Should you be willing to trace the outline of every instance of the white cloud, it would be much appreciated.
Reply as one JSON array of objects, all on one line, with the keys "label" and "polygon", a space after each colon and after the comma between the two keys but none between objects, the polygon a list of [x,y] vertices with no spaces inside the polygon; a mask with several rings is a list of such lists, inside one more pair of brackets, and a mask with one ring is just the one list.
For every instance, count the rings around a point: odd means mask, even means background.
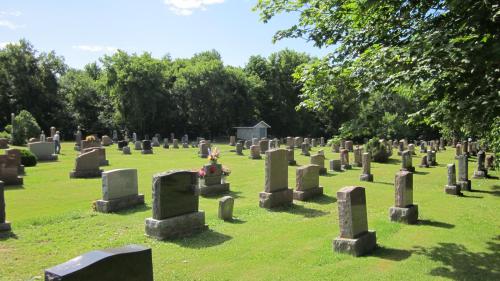
[{"label": "white cloud", "polygon": [[11,21],[10,20],[0,19],[0,27],[5,27],[9,29],[14,30],[19,28],[26,27],[23,25],[18,25]]},{"label": "white cloud", "polygon": [[9,16],[18,17],[22,15],[23,14],[19,11],[0,11],[0,16]]},{"label": "white cloud", "polygon": [[199,9],[204,10],[210,5],[223,3],[226,0],[164,0],[164,3],[168,6],[170,10],[174,12],[175,14],[183,16],[187,16],[191,15],[194,11]]},{"label": "white cloud", "polygon": [[115,47],[111,46],[91,45],[76,45],[72,47],[75,49],[76,49],[89,52],[95,52],[112,53],[116,52],[118,49]]}]

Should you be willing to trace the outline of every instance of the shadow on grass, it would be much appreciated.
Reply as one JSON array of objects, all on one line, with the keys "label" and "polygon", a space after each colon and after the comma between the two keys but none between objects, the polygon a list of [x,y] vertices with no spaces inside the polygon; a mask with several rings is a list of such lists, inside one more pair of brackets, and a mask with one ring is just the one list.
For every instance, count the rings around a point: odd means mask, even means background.
[{"label": "shadow on grass", "polygon": [[493,185],[492,188],[494,190],[500,190],[500,185]]},{"label": "shadow on grass", "polygon": [[206,199],[219,199],[225,196],[229,196],[228,195],[234,198],[234,199],[241,198],[245,198],[245,196],[238,195],[242,193],[243,192],[237,191],[230,191],[222,194],[206,195],[201,196]]},{"label": "shadow on grass", "polygon": [[0,232],[0,241],[4,241],[10,239],[18,239],[18,237],[15,233],[11,231],[6,231],[8,232]]},{"label": "shadow on grass", "polygon": [[190,237],[181,239],[173,240],[171,242],[183,247],[195,249],[198,249],[212,247],[220,245],[227,241],[231,240],[232,237],[212,230],[208,230]]},{"label": "shadow on grass", "polygon": [[4,185],[4,189],[7,190],[22,189],[24,189],[24,186],[22,185]]},{"label": "shadow on grass", "polygon": [[415,171],[414,174],[421,175],[425,175],[429,174],[429,172]]},{"label": "shadow on grass", "polygon": [[392,186],[395,184],[393,183],[385,182],[377,181],[373,181],[373,183],[378,184],[388,185]]},{"label": "shadow on grass", "polygon": [[286,212],[292,214],[301,215],[307,218],[311,218],[323,216],[324,216],[330,213],[319,210],[308,208],[301,205],[298,205],[294,204],[288,207],[280,207],[268,210],[274,212]]},{"label": "shadow on grass", "polygon": [[[495,190],[491,191],[485,190],[471,190],[470,192],[476,193],[480,193],[489,194],[495,196],[500,196],[500,190]],[[496,187],[492,188],[495,189],[495,188]]]},{"label": "shadow on grass", "polygon": [[433,269],[428,273],[433,276],[437,276],[457,280],[469,281],[470,280],[500,280],[500,271],[498,266],[500,263],[500,235],[493,238],[492,241],[487,242],[488,250],[484,252],[474,252],[470,251],[463,245],[452,243],[439,243],[439,245],[431,248],[416,247],[416,254],[423,255],[434,261],[442,263],[442,266]]},{"label": "shadow on grass", "polygon": [[455,227],[455,225],[437,221],[429,220],[418,220],[418,223],[415,225],[420,225],[436,227],[450,229]]},{"label": "shadow on grass", "polygon": [[151,207],[146,204],[142,204],[132,208],[121,210],[114,212],[114,214],[121,215],[128,215],[133,213],[146,211],[151,210]]},{"label": "shadow on grass", "polygon": [[242,224],[247,223],[245,222],[247,221],[236,218],[234,218],[230,220],[225,221],[228,223],[235,224]]},{"label": "shadow on grass", "polygon": [[413,251],[389,248],[382,246],[378,246],[371,255],[380,258],[395,261],[401,261],[406,259],[410,257]]},{"label": "shadow on grass", "polygon": [[485,198],[482,196],[476,196],[463,194],[458,196],[465,198],[478,199]]},{"label": "shadow on grass", "polygon": [[324,195],[314,198],[313,198],[307,201],[308,202],[316,203],[321,205],[325,205],[332,204],[338,201],[337,200],[335,197],[334,197],[326,195],[322,194]]},{"label": "shadow on grass", "polygon": [[488,176],[485,178],[490,179],[499,179],[499,177],[497,176],[486,175]]},{"label": "shadow on grass", "polygon": [[341,173],[339,172],[338,171],[334,173],[334,172],[332,171],[330,171],[325,174],[321,175],[321,177],[333,177],[337,175],[335,173]]},{"label": "shadow on grass", "polygon": [[390,158],[384,163],[387,164],[393,164],[393,165],[397,164],[401,164],[401,160],[397,159]]}]

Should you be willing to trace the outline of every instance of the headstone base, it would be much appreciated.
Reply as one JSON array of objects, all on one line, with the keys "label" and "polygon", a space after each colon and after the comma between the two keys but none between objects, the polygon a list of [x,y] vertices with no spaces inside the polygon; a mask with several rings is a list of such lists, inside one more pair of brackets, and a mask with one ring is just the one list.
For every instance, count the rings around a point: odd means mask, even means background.
[{"label": "headstone base", "polygon": [[325,168],[320,168],[319,171],[319,175],[327,175],[327,169]]},{"label": "headstone base", "polygon": [[427,164],[425,165],[419,165],[420,168],[429,168],[429,165]]},{"label": "headstone base", "polygon": [[486,171],[480,170],[475,170],[473,174],[473,178],[477,179],[481,179],[486,177],[487,175]]},{"label": "headstone base", "polygon": [[289,160],[288,163],[289,166],[295,166],[297,164],[295,160]]},{"label": "headstone base", "polygon": [[84,170],[74,171],[70,172],[70,178],[94,178],[101,177],[103,170],[98,169],[96,170]]},{"label": "headstone base", "polygon": [[361,174],[360,177],[360,181],[364,181],[373,182],[373,174]]},{"label": "headstone base", "polygon": [[222,194],[230,191],[230,183],[222,183],[224,184],[204,185],[200,185],[198,189],[198,191],[199,195],[204,196],[215,195]]},{"label": "headstone base", "polygon": [[411,205],[405,208],[397,207],[391,207],[389,210],[389,216],[391,221],[395,222],[399,222],[409,224],[414,224],[417,222],[418,218],[418,205]]},{"label": "headstone base", "polygon": [[99,166],[108,166],[109,165],[109,161],[107,160],[100,160]]},{"label": "headstone base", "polygon": [[471,180],[466,180],[468,181],[458,181],[457,184],[460,188],[460,190],[469,191],[471,191]]},{"label": "headstone base", "polygon": [[293,199],[301,201],[305,201],[312,198],[323,195],[323,187],[320,186],[315,188],[300,191],[297,190],[293,191]]},{"label": "headstone base", "polygon": [[273,193],[264,192],[260,192],[259,195],[259,206],[262,208],[266,208],[268,209],[281,206],[288,206],[292,205],[293,199],[293,189],[288,189],[287,187],[287,189],[271,192]]},{"label": "headstone base", "polygon": [[141,150],[141,154],[153,154],[153,151],[151,150]]},{"label": "headstone base", "polygon": [[364,255],[369,253],[375,249],[377,245],[376,242],[376,231],[368,231],[360,236],[360,237],[353,239],[337,237],[333,242],[333,248],[335,252],[343,253],[352,255],[356,257]]},{"label": "headstone base", "polygon": [[208,154],[198,154],[200,158],[207,158],[208,156]]},{"label": "headstone base", "polygon": [[444,190],[446,194],[455,195],[460,195],[462,194],[460,190],[461,190],[460,187],[461,186],[455,185],[452,186],[446,185]]},{"label": "headstone base", "polygon": [[352,166],[349,164],[343,164],[345,165],[341,165],[341,170],[348,170],[352,169]]},{"label": "headstone base", "polygon": [[205,214],[202,210],[197,212],[191,213],[169,218],[162,220],[158,220],[151,218],[147,218],[145,222],[145,231],[148,236],[155,238],[159,240],[167,240],[186,237],[202,232],[208,229],[208,227],[205,223]]},{"label": "headstone base", "polygon": [[38,157],[38,161],[57,161],[58,159],[58,155],[56,154],[51,154],[53,155],[49,155],[42,157]]},{"label": "headstone base", "polygon": [[259,155],[251,156],[253,155],[249,156],[249,159],[254,159],[254,160],[258,159],[262,159],[263,158]]},{"label": "headstone base", "polygon": [[130,208],[135,206],[144,204],[144,195],[138,194],[110,200],[109,201],[103,200],[99,200],[95,201],[96,212],[109,213],[121,210]]},{"label": "headstone base", "polygon": [[415,171],[415,167],[411,166],[413,167],[403,168],[399,170],[401,171],[406,171],[414,173]]},{"label": "headstone base", "polygon": [[310,156],[310,153],[309,152],[303,153],[305,152],[301,152],[301,155],[308,156]]},{"label": "headstone base", "polygon": [[7,178],[2,180],[6,186],[9,185],[23,185],[23,178],[19,176],[18,177],[12,178]]},{"label": "headstone base", "polygon": [[0,223],[0,232],[6,232],[11,231],[11,223],[7,221],[4,223]]}]

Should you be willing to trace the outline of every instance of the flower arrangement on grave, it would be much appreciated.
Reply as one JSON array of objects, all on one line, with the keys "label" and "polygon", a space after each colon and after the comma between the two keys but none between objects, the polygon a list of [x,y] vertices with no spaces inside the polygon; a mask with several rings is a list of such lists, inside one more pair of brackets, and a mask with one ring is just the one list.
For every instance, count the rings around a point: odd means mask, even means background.
[{"label": "flower arrangement on grave", "polygon": [[92,142],[96,140],[95,136],[91,135],[89,136],[88,136],[84,139],[87,141],[92,141]]},{"label": "flower arrangement on grave", "polygon": [[220,156],[220,154],[219,150],[215,147],[212,151],[209,147],[208,151],[208,155],[209,154],[207,158],[210,162],[212,164],[217,164],[217,161]]},{"label": "flower arrangement on grave", "polygon": [[227,167],[226,166],[222,166],[222,175],[226,177],[230,175],[231,174],[231,170]]}]

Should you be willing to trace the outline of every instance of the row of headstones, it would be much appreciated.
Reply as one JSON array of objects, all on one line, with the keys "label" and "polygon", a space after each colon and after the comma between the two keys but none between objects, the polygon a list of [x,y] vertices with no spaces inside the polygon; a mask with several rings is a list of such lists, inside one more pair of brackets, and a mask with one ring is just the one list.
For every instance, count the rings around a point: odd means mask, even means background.
[{"label": "row of headstones", "polygon": [[[447,165],[447,184],[445,187],[445,193],[453,195],[462,195],[461,191],[472,191],[471,182],[468,177],[468,160],[469,156],[466,154],[461,154],[461,155],[454,156],[458,163],[458,180],[456,173],[456,167],[454,163]],[[477,154],[477,164],[476,169],[473,174],[473,178],[482,179],[488,177],[488,169],[493,170],[496,168],[493,164],[494,159],[493,156],[489,158],[491,162],[489,166],[485,165],[486,159],[486,155],[484,151],[480,150]]]}]

